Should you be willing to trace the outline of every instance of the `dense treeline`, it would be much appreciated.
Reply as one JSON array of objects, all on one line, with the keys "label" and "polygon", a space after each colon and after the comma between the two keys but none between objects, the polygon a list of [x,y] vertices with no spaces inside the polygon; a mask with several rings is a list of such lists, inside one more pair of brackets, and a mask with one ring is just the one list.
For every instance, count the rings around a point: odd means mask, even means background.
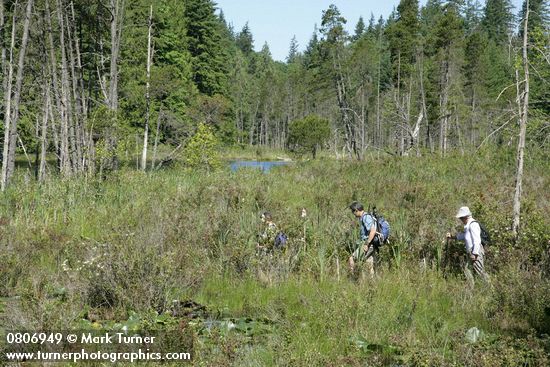
[{"label": "dense treeline", "polygon": [[[58,171],[64,176],[117,169],[120,158],[142,156],[142,163],[157,160],[157,146],[162,145],[177,153],[201,123],[211,126],[222,143],[295,149],[291,134],[293,122],[314,114],[330,122],[330,138],[322,139],[335,154],[361,158],[369,148],[405,155],[426,150],[443,154],[452,149],[466,150],[487,143],[515,145],[520,97],[524,91],[521,52],[525,6],[515,15],[509,0],[465,1],[428,0],[424,7],[416,0],[402,0],[388,19],[359,20],[353,35],[345,31],[346,20],[334,5],[325,10],[303,54],[293,38],[286,63],[273,61],[267,44],[255,53],[253,34],[248,24],[236,32],[211,0],[172,1],[122,0],[97,1],[48,0],[0,1],[0,35],[2,55],[2,105],[4,142],[2,180],[3,188],[13,173],[16,153],[35,154],[37,177],[43,179],[48,168],[47,153],[55,153]],[[550,75],[549,6],[546,0],[530,0],[529,4],[528,45],[531,76],[528,142],[548,145],[550,104],[548,82]],[[150,143],[153,151],[147,156],[146,143]]]}]

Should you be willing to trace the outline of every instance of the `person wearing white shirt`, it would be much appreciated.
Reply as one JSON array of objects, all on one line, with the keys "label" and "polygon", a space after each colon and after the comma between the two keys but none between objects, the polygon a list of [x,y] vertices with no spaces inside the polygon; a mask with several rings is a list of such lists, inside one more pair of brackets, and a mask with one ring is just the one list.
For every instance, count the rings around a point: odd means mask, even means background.
[{"label": "person wearing white shirt", "polygon": [[451,233],[447,233],[446,238],[454,239],[465,242],[465,249],[472,263],[475,273],[479,275],[484,281],[488,281],[488,276],[485,271],[484,266],[484,260],[485,254],[481,239],[481,228],[479,223],[472,217],[472,213],[468,207],[461,207],[456,216],[464,225],[464,232],[457,233],[456,235],[451,235]]}]

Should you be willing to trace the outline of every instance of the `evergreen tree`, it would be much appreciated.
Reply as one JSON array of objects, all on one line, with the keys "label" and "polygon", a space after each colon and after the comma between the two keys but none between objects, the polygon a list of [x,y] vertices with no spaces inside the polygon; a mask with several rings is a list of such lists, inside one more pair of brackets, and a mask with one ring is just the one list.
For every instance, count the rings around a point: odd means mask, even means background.
[{"label": "evergreen tree", "polygon": [[352,40],[357,40],[361,38],[365,31],[365,24],[362,16],[360,16],[355,28],[355,32],[353,38],[352,36]]},{"label": "evergreen tree", "polygon": [[465,86],[473,88],[481,83],[482,84],[485,78],[485,66],[483,62],[483,53],[487,46],[487,41],[485,33],[477,31],[469,35],[466,41],[465,52],[465,59],[464,72],[466,81]]},{"label": "evergreen tree", "polygon": [[268,45],[266,41],[262,47],[262,49],[251,57],[249,70],[251,74],[259,78],[265,77],[265,74],[272,71],[272,62],[273,62],[271,53]]},{"label": "evergreen tree", "polygon": [[483,27],[487,33],[490,40],[494,41],[498,45],[502,45],[507,43],[511,34],[512,26],[513,28],[514,17],[512,11],[512,6],[510,0],[487,0],[482,21]]},{"label": "evergreen tree", "polygon": [[[304,83],[306,92],[304,98],[307,104],[313,107],[316,105],[316,97],[323,94],[332,86],[330,78],[322,72],[323,63],[326,62],[326,51],[323,47],[318,35],[317,25],[315,25],[313,33],[304,52],[303,63],[305,74],[302,83]],[[310,110],[307,112],[314,112]]]},{"label": "evergreen tree", "polygon": [[344,26],[347,22],[345,18],[341,14],[338,8],[334,5],[330,5],[328,9],[323,12],[320,32],[324,35],[326,41],[332,44],[338,44],[342,45],[347,39],[347,33],[344,28]]},{"label": "evergreen tree", "polygon": [[386,24],[384,19],[383,16],[380,16],[377,24],[375,30],[377,35],[384,31],[384,28]]},{"label": "evergreen tree", "polygon": [[[530,42],[539,32],[546,33],[548,35],[550,23],[550,13],[548,0],[529,0],[529,6],[530,10],[528,26],[528,35],[530,38]],[[526,1],[524,1],[520,13],[520,20],[523,20],[525,18],[526,8]],[[523,36],[523,27],[519,26],[519,33],[521,39]]]},{"label": "evergreen tree", "polygon": [[254,42],[252,34],[249,27],[248,22],[242,27],[242,30],[238,34],[236,38],[236,45],[245,55],[249,56],[254,50]]},{"label": "evergreen tree", "polygon": [[428,0],[425,6],[421,10],[421,15],[420,19],[421,27],[421,32],[424,54],[429,57],[432,57],[436,52],[436,48],[438,25],[440,23],[443,16],[443,8],[441,0]]},{"label": "evergreen tree", "polygon": [[319,65],[320,49],[320,44],[319,40],[318,35],[317,25],[315,25],[314,31],[309,41],[304,54],[304,66],[309,69]]},{"label": "evergreen tree", "polygon": [[394,23],[390,25],[389,32],[390,46],[392,53],[392,58],[394,69],[395,80],[399,79],[397,74],[402,79],[412,72],[419,40],[419,32],[420,28],[418,15],[419,11],[418,6],[418,0],[401,0],[397,8],[396,19]]},{"label": "evergreen tree", "polygon": [[224,13],[220,8],[220,12],[218,17],[222,26],[222,28],[226,34],[226,36],[232,40],[233,41],[235,41],[235,36],[232,24],[229,24],[225,18],[225,14]]},{"label": "evergreen tree", "polygon": [[290,46],[289,49],[289,53],[286,60],[287,60],[287,63],[293,63],[296,59],[298,55],[298,43],[296,39],[296,36],[294,35],[291,40]]},{"label": "evergreen tree", "polygon": [[251,103],[251,90],[252,78],[248,71],[249,68],[247,59],[238,48],[233,61],[231,72],[230,87],[229,89],[235,115],[235,123],[237,143],[244,144],[248,139],[247,135],[250,117]]},{"label": "evergreen tree", "polygon": [[[172,132],[165,131],[164,137],[179,144],[177,136],[181,133],[180,129],[184,129],[184,122],[187,116],[188,108],[192,103],[197,94],[197,89],[193,82],[192,62],[191,53],[187,50],[188,42],[186,31],[186,26],[185,8],[183,2],[165,2],[153,8],[153,22],[154,26],[153,39],[154,58],[151,73],[151,88],[150,92],[153,112],[158,111],[162,108],[164,115],[169,116],[172,122]],[[147,35],[145,27],[128,27],[123,48],[122,75],[121,92],[125,98],[120,101],[127,120],[134,124],[142,125],[142,117],[144,113],[144,94],[145,76],[143,68],[146,62],[146,39]],[[143,1],[141,5],[135,3],[127,10],[133,24],[142,24],[147,15],[148,1]]]},{"label": "evergreen tree", "polygon": [[459,12],[459,4],[454,1],[449,1],[443,7],[443,13],[437,26],[435,47],[437,51],[437,60],[439,67],[439,104],[440,140],[440,148],[443,155],[446,154],[449,144],[448,138],[450,127],[451,113],[454,117],[458,109],[456,106],[460,103],[461,88],[460,81],[459,67],[461,63],[461,44],[463,37],[463,21]]},{"label": "evergreen tree", "polygon": [[442,7],[443,13],[439,20],[436,33],[437,37],[435,45],[436,49],[447,50],[455,43],[461,39],[463,34],[463,21],[459,13],[459,9],[456,3],[450,1]]},{"label": "evergreen tree", "polygon": [[483,12],[483,8],[479,0],[466,0],[464,7],[464,17],[465,27],[468,34],[474,33],[479,26],[481,22]]},{"label": "evergreen tree", "polygon": [[[531,65],[535,73],[533,73],[530,86],[531,92],[530,103],[533,108],[550,115],[550,53],[547,51],[550,50],[550,17],[549,4],[547,0],[529,0],[528,43],[528,57]],[[526,2],[524,0],[520,14],[520,19],[524,20],[526,11]],[[524,26],[519,26],[520,31],[519,34],[521,39],[523,38]]]},{"label": "evergreen tree", "polygon": [[348,62],[348,51],[345,46],[349,38],[344,26],[347,21],[341,14],[338,8],[334,5],[330,5],[328,9],[322,12],[321,33],[323,36],[322,45],[324,59],[322,65],[322,75],[331,81],[338,105],[340,114],[340,119],[344,133],[344,138],[347,151],[350,157],[354,156],[359,159],[362,156],[359,150],[357,126],[353,121],[357,115],[352,113],[350,108],[351,100],[350,80],[349,69],[346,67]]},{"label": "evergreen tree", "polygon": [[486,71],[486,85],[490,98],[495,99],[506,87],[514,82],[514,76],[513,65],[510,65],[509,60],[509,54],[507,49],[501,45],[496,44],[494,40],[488,40],[487,46],[482,55],[482,63]]},{"label": "evergreen tree", "polygon": [[272,65],[273,61],[271,52],[269,48],[269,45],[265,42],[260,51],[256,60],[258,60],[257,64],[258,66],[257,70],[260,70],[265,73],[270,72],[272,72]]},{"label": "evergreen tree", "polygon": [[227,87],[227,82],[228,72],[227,68],[229,55],[223,47],[222,38],[222,26],[219,19],[215,13],[215,3],[211,0],[190,0],[186,2],[186,10],[185,14],[187,25],[188,48],[191,54],[193,62],[193,78],[200,92],[210,95],[224,93]]},{"label": "evergreen tree", "polygon": [[373,13],[371,13],[371,16],[369,20],[369,24],[367,29],[367,33],[372,34],[376,32],[376,20]]}]

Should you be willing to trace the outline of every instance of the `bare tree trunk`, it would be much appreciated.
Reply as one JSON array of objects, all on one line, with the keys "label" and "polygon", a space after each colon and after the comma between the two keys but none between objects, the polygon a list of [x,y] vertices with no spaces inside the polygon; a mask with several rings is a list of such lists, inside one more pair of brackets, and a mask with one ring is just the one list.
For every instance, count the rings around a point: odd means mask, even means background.
[{"label": "bare tree trunk", "polygon": [[49,112],[51,120],[51,127],[53,138],[54,148],[55,146],[56,158],[58,163],[58,167],[59,167],[60,157],[59,158],[60,150],[60,145],[57,127],[55,125],[55,120],[54,113],[51,101],[48,107],[49,107]]},{"label": "bare tree trunk", "polygon": [[2,91],[4,92],[6,88],[7,77],[7,73],[5,41],[4,36],[5,38],[5,33],[4,4],[4,0],[0,0],[0,55],[1,53],[0,60],[0,65],[2,76]]},{"label": "bare tree trunk", "polygon": [[153,154],[151,167],[154,171],[155,167],[157,154],[157,149],[159,137],[159,133],[161,120],[162,114],[162,106],[161,106],[158,113],[156,130],[154,146],[153,150]]},{"label": "bare tree trunk", "polygon": [[[413,82],[413,73],[409,75],[408,90],[407,94],[404,98],[403,115],[403,123],[401,131],[402,139],[401,143],[403,147],[402,154],[404,154],[406,148],[406,141],[407,135],[411,129],[410,123],[411,117],[411,106]],[[419,122],[416,126],[419,128],[420,124]]]},{"label": "bare tree trunk", "polygon": [[260,120],[259,128],[258,139],[258,143],[261,147],[263,144],[263,136],[264,130],[263,132],[264,126],[264,117],[262,114],[262,118]]},{"label": "bare tree trunk", "polygon": [[44,100],[44,104],[41,129],[41,135],[40,140],[41,144],[40,151],[40,159],[39,163],[38,178],[39,182],[43,182],[45,178],[46,170],[46,163],[47,141],[47,129],[48,119],[50,107],[50,88],[49,81],[46,82]]},{"label": "bare tree trunk", "polygon": [[83,115],[83,121],[85,121],[88,113],[87,108],[87,102],[85,96],[85,89],[83,75],[83,70],[81,58],[80,45],[79,38],[77,33],[76,24],[76,20],[74,8],[74,3],[75,2],[71,1],[71,9],[74,39],[76,55],[76,65],[78,73],[78,81],[80,89],[79,98],[79,106]]},{"label": "bare tree trunk", "polygon": [[[136,160],[136,170],[139,170],[140,168],[140,162],[139,145],[140,139],[139,134],[136,133],[135,136],[135,155],[134,153]],[[127,160],[128,158],[128,151],[126,148],[126,154],[125,152],[126,158]]]},{"label": "bare tree trunk", "polygon": [[407,149],[404,153],[404,155],[408,156],[410,151],[414,148],[416,151],[416,155],[420,157],[420,151],[419,142],[421,125],[424,118],[426,108],[425,104],[425,94],[423,82],[423,61],[421,54],[417,56],[419,70],[420,90],[422,101],[422,108],[417,116],[417,120],[413,128],[409,124],[411,103],[412,91],[412,81],[413,77],[411,73],[409,83],[410,87],[408,97],[408,107],[406,116],[407,120],[406,124],[404,125],[407,129],[409,139]]},{"label": "bare tree trunk", "polygon": [[258,101],[255,108],[254,112],[251,112],[250,118],[250,122],[249,141],[249,145],[252,146],[254,141],[254,135],[256,128],[256,118],[258,110],[260,106],[260,101],[258,96]]},{"label": "bare tree trunk", "polygon": [[[396,110],[400,113],[402,109],[401,106],[401,93],[400,95],[401,87],[401,53],[399,49],[398,54],[398,58],[397,81],[397,85],[395,99],[396,106]],[[399,134],[398,141],[398,153],[402,155],[402,135],[403,129],[400,124],[399,127],[399,131],[395,134]]]},{"label": "bare tree trunk", "polygon": [[377,98],[376,105],[377,103],[376,121],[377,131],[376,138],[378,141],[377,147],[379,148],[378,153],[383,145],[382,133],[381,129],[380,106],[380,99],[381,77],[381,61],[382,57],[381,40],[382,32],[380,29],[378,39],[378,62],[377,85]]},{"label": "bare tree trunk", "polygon": [[152,59],[151,41],[152,25],[152,11],[153,9],[151,4],[150,9],[148,31],[147,57],[146,76],[146,110],[145,125],[143,141],[143,147],[141,163],[141,167],[144,172],[146,169],[147,159],[148,137],[149,129],[150,107],[150,74]]},{"label": "bare tree trunk", "polygon": [[70,135],[69,136],[72,158],[72,172],[81,172],[84,170],[83,163],[81,132],[82,124],[82,118],[83,114],[77,75],[75,61],[75,54],[73,37],[77,37],[76,32],[73,33],[73,26],[67,12],[64,13],[68,42],[69,64],[70,70],[70,84],[69,97],[72,103],[70,104],[75,106],[71,109],[71,124],[69,128]]},{"label": "bare tree trunk", "polygon": [[529,0],[526,0],[526,10],[524,22],[523,42],[522,53],[522,58],[524,73],[524,87],[522,95],[518,95],[518,103],[521,103],[520,128],[517,153],[517,170],[515,190],[513,206],[513,216],[512,231],[517,241],[519,236],[520,216],[522,188],[523,169],[524,159],[524,153],[526,134],[526,128],[528,116],[529,98],[529,77],[528,54],[527,50],[528,44],[528,34],[529,4]]},{"label": "bare tree trunk", "polygon": [[340,55],[337,50],[333,58],[333,66],[337,73],[336,80],[336,86],[338,102],[339,107],[344,127],[346,144],[347,149],[350,156],[354,155],[358,159],[360,159],[357,145],[355,128],[349,115],[349,109],[348,97],[346,87],[345,78],[342,72],[342,67],[340,61]]},{"label": "bare tree trunk", "polygon": [[1,182],[0,185],[3,192],[7,185],[9,177],[8,170],[8,160],[10,141],[11,136],[10,132],[11,126],[11,105],[13,74],[13,54],[15,47],[16,20],[17,2],[16,0],[14,7],[12,21],[11,41],[10,43],[9,58],[6,67],[8,73],[3,75],[5,80],[4,85],[4,140],[2,162]]},{"label": "bare tree trunk", "polygon": [[458,143],[461,151],[461,155],[463,155],[465,154],[464,143],[460,126],[459,117],[458,113],[455,113],[455,126],[457,134],[458,139]]},{"label": "bare tree trunk", "polygon": [[[61,120],[62,110],[61,98],[59,94],[60,92],[57,70],[57,64],[53,39],[53,34],[49,4],[49,0],[45,0],[45,12],[46,34],[47,34],[49,58],[48,66],[51,76],[51,81],[53,84],[53,93],[56,111],[59,115],[59,120]],[[62,166],[61,161],[62,154],[61,149],[61,143],[59,140],[59,134],[55,123],[57,116],[53,110],[52,103],[50,103],[50,116],[52,120],[51,126],[54,136],[54,146],[55,144],[57,163],[60,171]]]},{"label": "bare tree trunk", "polygon": [[442,89],[440,97],[440,145],[441,155],[445,157],[448,143],[448,124],[449,114],[448,110],[449,76],[449,63],[446,59],[443,63],[443,72]]},{"label": "bare tree trunk", "polygon": [[[18,57],[18,64],[13,102],[13,115],[11,109],[11,80],[8,81],[10,85],[10,95],[8,95],[6,109],[8,117],[5,126],[4,155],[3,158],[1,188],[4,191],[14,171],[15,161],[15,153],[17,145],[17,125],[19,117],[19,105],[23,78],[24,64],[30,24],[33,0],[29,0],[26,8],[24,26],[22,39]],[[10,71],[8,77],[10,80],[13,73],[13,64],[11,61],[13,58],[13,42],[10,51]],[[12,42],[15,40],[15,25],[12,34]],[[15,24],[15,16],[14,18],[14,26]]]},{"label": "bare tree trunk", "polygon": [[93,130],[90,126],[90,128],[86,134],[87,160],[88,158],[87,169],[87,174],[92,177],[95,173],[96,169],[96,163],[95,146],[93,138]]},{"label": "bare tree trunk", "polygon": [[473,146],[477,145],[476,144],[476,136],[475,132],[476,126],[475,128],[476,100],[476,90],[474,86],[472,86],[472,97],[471,106],[470,127],[470,144]]},{"label": "bare tree trunk", "polygon": [[[422,62],[420,66],[420,93],[422,97],[422,113],[424,116],[424,121],[426,121],[426,129],[428,132],[428,141],[429,139],[429,130],[430,123],[428,119],[428,108],[425,106],[427,105],[426,100],[426,91],[424,88],[424,58],[422,55],[420,59]],[[418,149],[416,154],[420,155],[420,151]]]},{"label": "bare tree trunk", "polygon": [[61,116],[60,143],[60,169],[61,175],[65,177],[70,175],[72,170],[71,166],[69,132],[71,109],[69,78],[67,61],[65,37],[65,31],[62,0],[57,0],[56,5],[56,10],[59,24],[60,36],[59,34],[61,57],[61,81],[60,90],[61,108],[60,112]]},{"label": "bare tree trunk", "polygon": [[239,101],[239,108],[235,110],[236,115],[237,127],[238,134],[237,141],[240,145],[243,143],[244,125],[242,113],[242,103],[243,102]]},{"label": "bare tree trunk", "polygon": [[[15,168],[15,154],[17,146],[18,136],[17,128],[19,117],[20,99],[23,80],[23,76],[28,38],[31,18],[32,14],[33,0],[29,0],[27,4],[25,18],[23,33],[18,58],[18,66],[17,70],[13,106],[13,115],[11,119],[11,125],[10,134],[11,134],[9,150],[8,180],[13,173]],[[21,145],[24,150],[24,148],[22,141]]]},{"label": "bare tree trunk", "polygon": [[[362,87],[361,90],[361,151],[360,155],[362,160],[365,152],[367,143],[366,142],[367,137],[366,126],[366,109],[367,109],[365,101],[365,96],[364,87]],[[367,102],[368,104],[368,100],[367,98]]]},{"label": "bare tree trunk", "polygon": [[68,12],[65,13],[65,20],[68,39],[68,43],[70,74],[72,85],[72,99],[74,106],[72,124],[70,129],[71,133],[70,137],[73,154],[73,170],[77,172],[84,172],[85,168],[84,166],[85,162],[84,154],[85,148],[85,133],[84,129],[86,114],[84,104],[84,91],[82,79],[82,72],[78,36],[76,28],[76,22],[74,12],[74,6],[73,1],[70,2],[71,18]]},{"label": "bare tree trunk", "polygon": [[120,49],[121,33],[123,20],[124,6],[124,0],[111,0],[111,10],[112,14],[111,27],[111,48],[110,71],[109,96],[109,106],[113,111],[117,111],[118,107],[118,58]]},{"label": "bare tree trunk", "polygon": [[27,161],[29,167],[29,171],[33,170],[32,169],[32,164],[30,158],[27,153],[27,151],[20,137],[20,136],[17,135],[17,139],[23,151],[23,153]]},{"label": "bare tree trunk", "polygon": [[[124,0],[110,0],[111,22],[111,51],[110,60],[109,79],[108,102],[108,107],[112,113],[112,118],[115,119],[114,124],[116,123],[118,108],[118,59],[119,55],[124,9]],[[117,141],[116,131],[111,131],[109,136],[106,136],[107,148],[111,155],[109,165],[109,169],[118,169],[118,159],[116,151],[118,142]]]}]

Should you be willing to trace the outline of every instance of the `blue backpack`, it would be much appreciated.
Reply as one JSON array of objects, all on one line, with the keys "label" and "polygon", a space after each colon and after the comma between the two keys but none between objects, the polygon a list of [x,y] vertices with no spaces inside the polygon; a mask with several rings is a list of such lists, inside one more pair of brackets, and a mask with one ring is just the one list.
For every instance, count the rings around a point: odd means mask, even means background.
[{"label": "blue backpack", "polygon": [[379,216],[376,212],[376,207],[373,207],[372,213],[370,214],[376,222],[377,227],[376,229],[378,233],[382,234],[383,238],[380,242],[379,244],[380,246],[388,242],[388,239],[390,235],[390,225],[386,219],[382,216]]},{"label": "blue backpack", "polygon": [[378,217],[374,217],[377,222],[377,231],[382,234],[384,240],[380,241],[380,245],[381,245],[387,242],[390,235],[390,225],[385,219],[382,215]]},{"label": "blue backpack", "polygon": [[274,249],[280,249],[278,250],[285,248],[288,238],[286,234],[284,232],[280,231],[281,232],[278,232],[274,240]]}]

